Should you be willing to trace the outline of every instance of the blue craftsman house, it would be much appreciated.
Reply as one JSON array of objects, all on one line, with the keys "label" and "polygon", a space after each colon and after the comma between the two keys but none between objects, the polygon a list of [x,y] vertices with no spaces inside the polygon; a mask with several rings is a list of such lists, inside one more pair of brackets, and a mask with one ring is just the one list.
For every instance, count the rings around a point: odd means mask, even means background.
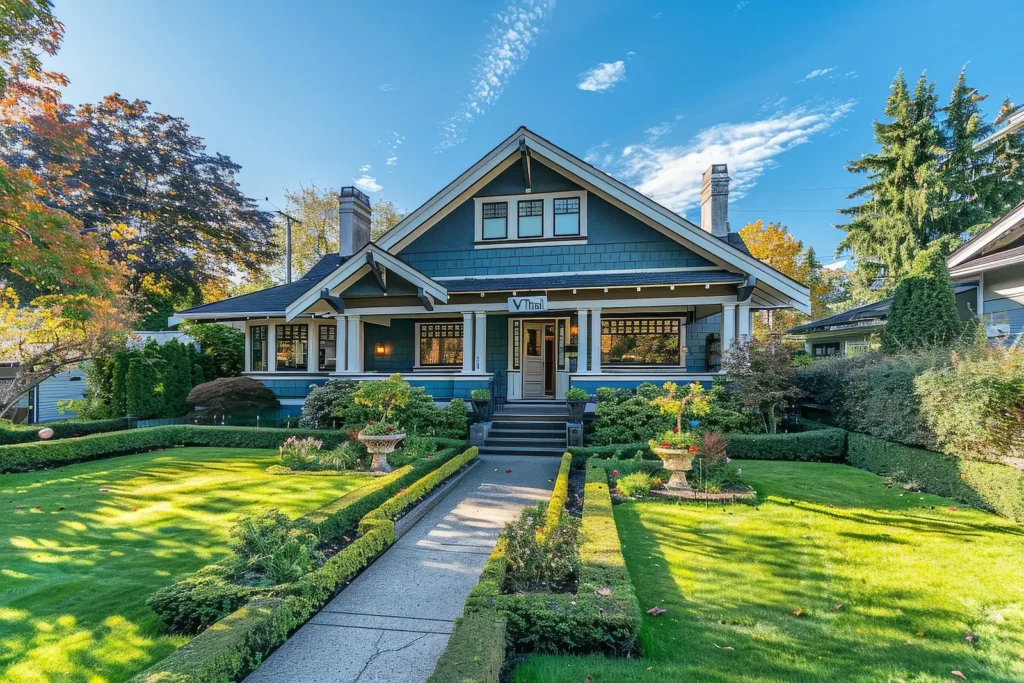
[{"label": "blue craftsman house", "polygon": [[490,387],[496,398],[510,401],[561,400],[568,388],[633,387],[644,381],[709,381],[720,372],[721,351],[751,331],[752,311],[791,307],[809,313],[809,289],[753,258],[727,221],[729,178],[725,165],[713,165],[703,176],[700,226],[691,222],[525,128],[519,129],[384,235],[370,243],[370,199],[354,187],[343,188],[340,209],[340,253],[327,255],[298,281],[179,312],[179,317],[197,321],[242,321],[246,331],[245,374],[262,381],[296,411],[310,387],[335,376],[373,381],[398,371],[439,400],[468,397],[471,390]]}]

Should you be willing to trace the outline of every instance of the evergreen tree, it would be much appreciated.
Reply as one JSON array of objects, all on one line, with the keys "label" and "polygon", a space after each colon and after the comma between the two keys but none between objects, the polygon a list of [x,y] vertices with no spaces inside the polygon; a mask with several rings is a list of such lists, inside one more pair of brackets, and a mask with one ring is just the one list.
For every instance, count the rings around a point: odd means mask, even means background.
[{"label": "evergreen tree", "polygon": [[136,354],[129,360],[126,378],[126,404],[128,413],[142,419],[160,417],[162,409],[162,394],[157,391],[159,380],[159,374],[152,358],[147,357],[143,354]]},{"label": "evergreen tree", "polygon": [[899,283],[889,310],[888,318],[882,334],[882,352],[889,354],[906,350],[912,350],[951,343],[960,337],[964,330],[957,311],[953,286],[945,261],[945,252],[937,245],[920,252],[915,259],[910,274]]},{"label": "evergreen tree", "polygon": [[[989,150],[991,154],[990,171],[997,180],[994,190],[988,197],[990,214],[995,218],[1001,217],[1007,213],[1024,199],[1024,128],[1013,133],[1002,136],[991,145]],[[1021,109],[1006,98],[995,121],[996,127]]]},{"label": "evergreen tree", "polygon": [[935,119],[937,102],[933,83],[929,83],[923,73],[912,96],[901,71],[894,80],[884,113],[891,121],[874,121],[875,138],[881,148],[878,152],[867,154],[847,167],[850,172],[868,175],[868,183],[851,194],[848,199],[865,198],[864,204],[839,210],[852,219],[849,223],[837,226],[848,233],[839,246],[840,251],[850,249],[861,264],[880,264],[886,278],[899,280],[910,268],[915,256],[935,235],[933,203],[941,188],[938,172],[938,162],[943,152]]},{"label": "evergreen tree", "polygon": [[190,347],[182,344],[176,340],[172,339],[159,348],[163,361],[163,370],[161,380],[165,416],[172,417],[183,415],[188,411],[186,399],[192,387],[192,367],[193,363],[190,353]]},{"label": "evergreen tree", "polygon": [[126,350],[120,350],[113,356],[113,364],[111,388],[112,409],[116,417],[128,415],[127,400],[127,375],[132,354]]}]

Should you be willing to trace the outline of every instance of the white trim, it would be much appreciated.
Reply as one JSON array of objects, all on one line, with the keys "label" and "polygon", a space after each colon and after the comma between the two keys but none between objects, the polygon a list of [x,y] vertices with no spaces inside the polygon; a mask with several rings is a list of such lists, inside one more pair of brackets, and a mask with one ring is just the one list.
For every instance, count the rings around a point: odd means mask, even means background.
[{"label": "white trim", "polygon": [[724,373],[688,372],[668,368],[663,371],[659,370],[628,372],[603,371],[599,373],[570,373],[570,380],[591,381],[634,381],[638,382],[680,378],[693,381],[702,380],[710,381],[720,376]]},{"label": "white trim", "polygon": [[1008,266],[1024,263],[1024,254],[1011,254],[997,260],[994,260],[983,263],[978,263],[969,261],[949,270],[952,277],[963,277],[998,269]]},{"label": "white trim", "polygon": [[373,253],[375,258],[390,271],[410,282],[422,288],[436,299],[444,303],[448,302],[448,292],[443,286],[401,261],[391,254],[370,243],[348,259],[332,272],[323,278],[304,294],[289,304],[285,311],[286,321],[294,319],[319,300],[323,289],[333,290],[353,279],[364,276],[363,269],[369,270],[365,255],[368,252]]},{"label": "white trim", "polygon": [[588,323],[589,309],[580,307],[577,311],[578,344],[577,342],[577,372],[582,373],[588,373],[589,349],[589,341],[590,327]]},{"label": "white trim", "polygon": [[[517,248],[533,246],[543,246],[577,244],[587,244],[587,192],[583,190],[507,195],[481,196],[473,197],[474,205],[474,249]],[[575,198],[580,199],[579,224],[579,233],[574,235],[555,235],[554,230],[554,199]],[[522,201],[539,201],[543,201],[542,235],[519,238],[518,213],[518,204]],[[483,238],[482,205],[506,203],[506,233],[504,238]]]},{"label": "white trim", "polygon": [[[548,300],[547,312],[558,311],[571,311],[580,309],[597,307],[607,309],[613,308],[625,313],[631,308],[645,313],[649,308],[665,309],[681,306],[714,305],[736,302],[736,296],[712,297],[681,297],[657,299],[619,299],[597,300]],[[435,306],[434,315],[440,315],[480,311],[509,313],[507,302],[499,303],[470,303]],[[366,308],[362,309],[352,308],[347,311],[351,314],[423,315],[422,308],[415,306],[396,306],[387,308]]]},{"label": "white trim", "polygon": [[951,271],[957,266],[965,263],[968,259],[977,254],[1007,232],[1019,226],[1024,220],[1024,203],[1021,203],[1007,214],[995,222],[984,231],[963,245],[947,259],[947,265]]},{"label": "white trim", "polygon": [[605,195],[615,204],[680,242],[727,263],[738,266],[787,296],[796,309],[809,313],[810,294],[807,288],[726,242],[703,231],[697,226],[626,185],[546,141],[522,126],[447,187],[411,214],[377,242],[379,246],[397,253],[437,222],[427,220],[443,211],[448,214],[461,195],[467,195],[497,168],[506,168],[518,160],[517,152],[520,138],[526,139],[538,162],[558,167],[584,188]]},{"label": "white trim", "polygon": [[591,359],[590,360],[590,373],[600,373],[602,360],[601,356],[602,352],[601,338],[602,334],[601,324],[602,312],[602,308],[593,308],[591,311],[591,335],[593,342],[590,348]]},{"label": "white trim", "polygon": [[[722,271],[720,266],[702,266],[699,267],[659,268],[637,269],[603,270],[569,271],[537,273],[522,273],[490,275],[451,276],[433,278],[440,283],[452,281],[488,279],[506,279],[512,277],[520,278],[563,277],[585,275],[634,274],[641,274],[671,272],[693,272]],[[712,284],[731,284],[727,282],[721,283],[688,283],[697,285]],[[549,244],[539,243],[534,246],[552,246]],[[647,285],[651,287],[660,286],[670,286],[666,285]],[[454,296],[463,292],[452,292]]]},{"label": "white trim", "polygon": [[473,340],[473,332],[474,328],[473,321],[473,312],[467,311],[463,311],[463,352],[462,373],[471,373],[474,371],[473,356],[474,351]]},{"label": "white trim", "polygon": [[486,312],[475,312],[474,337],[474,371],[478,373],[486,372]]}]

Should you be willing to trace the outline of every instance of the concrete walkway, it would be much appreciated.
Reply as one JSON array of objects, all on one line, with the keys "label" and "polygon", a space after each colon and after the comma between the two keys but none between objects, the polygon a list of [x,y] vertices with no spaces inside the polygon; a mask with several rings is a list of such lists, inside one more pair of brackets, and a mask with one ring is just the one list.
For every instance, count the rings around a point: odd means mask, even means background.
[{"label": "concrete walkway", "polygon": [[449,493],[390,549],[267,659],[246,681],[250,683],[292,682],[305,683],[413,683],[426,681],[447,644],[456,618],[462,614],[465,600],[478,581],[487,558],[505,522],[517,518],[522,508],[548,498],[559,467],[559,458],[535,457],[484,456]]}]

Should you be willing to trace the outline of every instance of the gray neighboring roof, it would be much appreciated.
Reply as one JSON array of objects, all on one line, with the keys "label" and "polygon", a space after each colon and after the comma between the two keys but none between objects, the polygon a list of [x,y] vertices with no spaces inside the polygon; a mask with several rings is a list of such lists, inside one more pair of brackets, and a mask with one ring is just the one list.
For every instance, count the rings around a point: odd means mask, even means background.
[{"label": "gray neighboring roof", "polygon": [[318,262],[301,278],[293,282],[203,305],[179,312],[179,316],[223,314],[225,317],[240,314],[248,314],[283,313],[290,303],[304,294],[319,281],[334,271],[344,261],[338,253],[326,255]]},{"label": "gray neighboring roof", "polygon": [[653,285],[717,284],[740,283],[747,281],[745,275],[723,271],[663,271],[643,272],[632,272],[591,274],[585,273],[559,274],[547,276],[518,276],[458,279],[441,281],[449,292],[536,291],[550,289],[590,288]]},{"label": "gray neighboring roof", "polygon": [[[887,317],[892,300],[891,298],[851,309],[830,317],[807,323],[790,329],[786,334],[797,335],[821,331],[826,331],[830,328],[847,325],[869,327],[872,323],[876,325],[883,325]],[[973,280],[954,284],[954,295],[977,288],[978,282]]]}]

